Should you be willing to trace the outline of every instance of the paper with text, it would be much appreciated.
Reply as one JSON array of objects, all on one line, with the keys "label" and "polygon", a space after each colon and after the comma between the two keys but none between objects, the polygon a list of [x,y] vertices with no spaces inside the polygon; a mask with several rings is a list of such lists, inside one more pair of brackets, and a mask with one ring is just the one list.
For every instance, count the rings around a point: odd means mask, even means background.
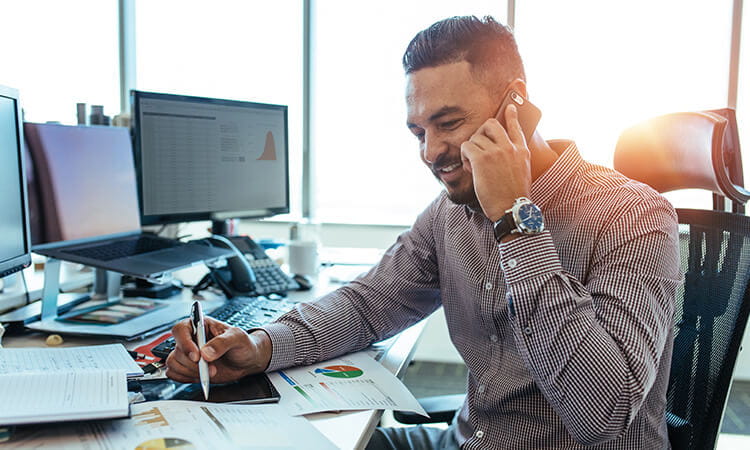
[{"label": "paper with text", "polygon": [[0,425],[13,425],[18,424],[122,417],[128,415],[128,402],[126,378],[122,370],[92,370],[60,373],[52,372],[45,373],[39,372],[0,375]]},{"label": "paper with text", "polygon": [[12,374],[24,372],[70,372],[97,369],[106,370],[115,369],[123,371],[129,376],[143,376],[143,371],[129,355],[122,344],[109,344],[105,345],[74,347],[50,348],[0,348],[0,374]]},{"label": "paper with text", "polygon": [[270,379],[281,394],[280,405],[288,410],[291,414],[298,415],[326,411],[377,409],[412,411],[426,416],[425,411],[400,380],[364,352],[359,352],[309,366],[287,369],[269,374]]},{"label": "paper with text", "polygon": [[334,445],[304,418],[290,416],[278,405],[225,405],[183,401],[158,401],[138,404],[132,406],[130,419],[50,426],[19,430],[2,448],[19,449],[23,448],[50,449],[101,449],[114,450],[153,449],[217,449],[236,448],[281,450],[286,449],[336,449]]}]

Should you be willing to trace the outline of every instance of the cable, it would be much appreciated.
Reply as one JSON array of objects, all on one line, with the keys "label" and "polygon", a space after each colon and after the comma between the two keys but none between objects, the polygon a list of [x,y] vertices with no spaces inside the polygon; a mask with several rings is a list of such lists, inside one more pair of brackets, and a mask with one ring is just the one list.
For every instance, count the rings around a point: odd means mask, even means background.
[{"label": "cable", "polygon": [[167,224],[162,224],[160,228],[155,232],[155,235],[158,236],[164,231],[167,226]]},{"label": "cable", "polygon": [[27,283],[25,278],[25,274],[24,271],[21,271],[21,276],[23,283],[26,300],[25,304],[28,305],[31,303],[30,296]]}]

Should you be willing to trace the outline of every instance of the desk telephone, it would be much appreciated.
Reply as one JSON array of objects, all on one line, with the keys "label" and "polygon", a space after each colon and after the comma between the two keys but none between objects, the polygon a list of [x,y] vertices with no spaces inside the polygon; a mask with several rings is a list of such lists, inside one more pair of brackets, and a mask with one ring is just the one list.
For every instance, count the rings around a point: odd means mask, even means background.
[{"label": "desk telephone", "polygon": [[195,293],[213,284],[220,288],[228,298],[243,296],[249,297],[274,293],[283,294],[290,290],[300,289],[300,285],[281,270],[280,266],[269,257],[261,246],[247,236],[232,236],[228,237],[209,238],[207,244],[227,248],[235,247],[245,258],[236,256],[228,259],[226,267],[214,268],[192,289]]}]

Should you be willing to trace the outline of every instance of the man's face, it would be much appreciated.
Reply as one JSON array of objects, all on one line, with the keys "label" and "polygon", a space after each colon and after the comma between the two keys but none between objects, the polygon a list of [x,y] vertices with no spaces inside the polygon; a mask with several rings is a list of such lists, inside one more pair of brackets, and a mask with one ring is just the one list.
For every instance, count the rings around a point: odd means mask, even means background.
[{"label": "man's face", "polygon": [[499,104],[499,99],[494,99],[485,85],[479,82],[470,72],[470,63],[463,61],[419,70],[407,75],[406,97],[407,105],[407,126],[418,139],[421,159],[445,188],[449,197],[453,202],[477,207],[478,203],[474,189],[472,175],[462,167],[460,147],[487,119],[493,117]]}]

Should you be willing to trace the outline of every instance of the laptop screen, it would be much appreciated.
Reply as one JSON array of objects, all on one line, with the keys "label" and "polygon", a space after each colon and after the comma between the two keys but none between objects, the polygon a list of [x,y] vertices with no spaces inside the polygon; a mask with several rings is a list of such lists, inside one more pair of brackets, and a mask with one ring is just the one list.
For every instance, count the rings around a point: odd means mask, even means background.
[{"label": "laptop screen", "polygon": [[42,246],[48,247],[63,241],[95,240],[95,238],[141,231],[132,150],[128,129],[120,127],[88,126],[73,126],[26,123],[24,129],[31,155],[34,163],[40,195],[41,211],[43,217],[45,242]]}]

